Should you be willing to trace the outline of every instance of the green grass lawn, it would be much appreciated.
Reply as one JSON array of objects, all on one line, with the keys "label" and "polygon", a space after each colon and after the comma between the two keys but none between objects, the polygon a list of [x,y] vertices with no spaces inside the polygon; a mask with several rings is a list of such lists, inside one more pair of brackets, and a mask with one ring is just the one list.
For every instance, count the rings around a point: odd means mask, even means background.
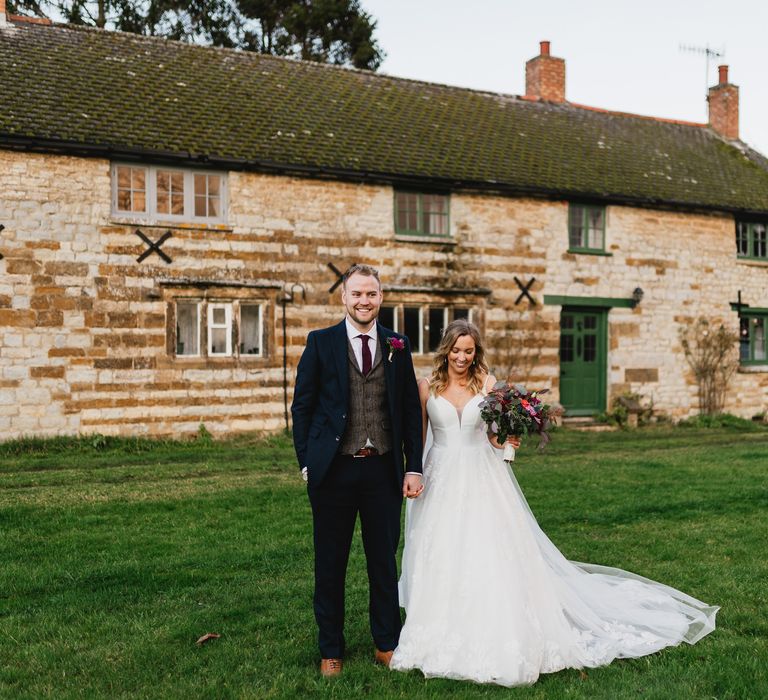
[{"label": "green grass lawn", "polygon": [[[225,442],[157,442],[96,438],[0,444],[0,698],[282,698],[305,697],[440,698],[444,697],[740,699],[768,697],[768,429],[737,427],[709,429],[656,428],[633,432],[591,434],[560,430],[544,455],[523,447],[515,471],[543,528],[570,559],[622,567],[674,586],[721,608],[717,631],[693,647],[684,645],[647,657],[581,673],[572,670],[542,677],[535,686],[511,690],[391,672],[373,665],[367,618],[367,586],[360,542],[355,542],[348,579],[347,620],[348,653],[343,678],[328,681],[318,677],[314,619],[311,611],[312,563],[310,508],[287,438],[243,438]],[[208,631],[222,636],[199,647],[195,640]]]}]

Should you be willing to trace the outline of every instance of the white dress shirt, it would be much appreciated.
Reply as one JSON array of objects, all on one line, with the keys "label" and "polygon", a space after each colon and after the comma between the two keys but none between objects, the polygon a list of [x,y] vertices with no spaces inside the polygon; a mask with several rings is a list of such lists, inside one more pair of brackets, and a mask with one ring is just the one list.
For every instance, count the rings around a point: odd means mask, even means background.
[{"label": "white dress shirt", "polygon": [[369,330],[362,334],[350,321],[348,316],[345,320],[346,325],[347,335],[352,347],[353,352],[359,368],[362,373],[362,347],[363,342],[359,335],[365,335],[372,339],[368,341],[368,346],[371,352],[372,367],[375,362],[378,351],[379,353],[378,343],[377,324],[374,322]]}]

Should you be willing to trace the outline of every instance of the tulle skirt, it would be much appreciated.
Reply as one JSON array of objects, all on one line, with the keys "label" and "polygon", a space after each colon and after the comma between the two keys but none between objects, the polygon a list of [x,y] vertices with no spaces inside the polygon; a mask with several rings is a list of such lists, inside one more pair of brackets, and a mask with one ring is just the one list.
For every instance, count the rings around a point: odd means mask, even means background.
[{"label": "tulle skirt", "polygon": [[639,657],[682,642],[693,644],[714,629],[717,609],[668,586],[619,569],[568,561],[540,529],[510,469],[490,445],[479,441],[475,444],[432,446],[424,463],[425,490],[421,498],[408,502],[399,598],[408,615],[390,667],[399,670],[419,669],[426,675],[510,686],[533,684],[540,674],[568,668],[598,667],[618,658]]}]

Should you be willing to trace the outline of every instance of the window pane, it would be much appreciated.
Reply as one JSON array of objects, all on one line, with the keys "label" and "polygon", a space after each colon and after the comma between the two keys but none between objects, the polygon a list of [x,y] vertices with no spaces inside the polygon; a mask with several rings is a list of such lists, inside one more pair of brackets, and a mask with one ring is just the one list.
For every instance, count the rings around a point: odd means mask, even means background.
[{"label": "window pane", "polygon": [[742,222],[738,222],[736,228],[736,236],[737,254],[740,255],[745,256],[749,255],[749,247],[748,224]]},{"label": "window pane", "polygon": [[584,318],[584,329],[597,329],[597,316],[587,315]]},{"label": "window pane", "polygon": [[220,307],[213,307],[212,310],[212,322],[217,325],[222,325],[226,323],[226,312],[224,308]]},{"label": "window pane", "polygon": [[389,306],[382,306],[380,309],[378,320],[385,327],[396,331],[395,322],[395,307]]},{"label": "window pane", "polygon": [[131,190],[131,168],[127,167],[117,167],[117,185],[119,189],[124,189]]},{"label": "window pane", "polygon": [[560,360],[563,362],[572,362],[574,358],[573,349],[573,336],[569,335],[561,335],[560,340]]},{"label": "window pane", "polygon": [[604,225],[603,218],[604,212],[602,208],[596,208],[592,207],[587,209],[588,243],[588,247],[595,249],[603,249],[603,231]]},{"label": "window pane", "polygon": [[195,196],[207,196],[207,179],[206,175],[195,174],[194,179],[194,192]]},{"label": "window pane", "polygon": [[740,360],[750,360],[750,327],[749,323],[750,319],[742,317],[740,320],[740,324],[739,341],[740,339],[739,350]]},{"label": "window pane", "polygon": [[584,334],[584,356],[583,358],[585,362],[594,362],[596,359],[596,336],[591,334]]},{"label": "window pane", "polygon": [[755,224],[752,226],[753,246],[753,253],[754,257],[767,257],[767,250],[766,227],[762,224]]},{"label": "window pane", "polygon": [[574,317],[570,315],[561,315],[560,327],[564,329],[572,329],[574,326]]},{"label": "window pane", "polygon": [[224,328],[215,328],[211,330],[211,354],[226,354],[227,351],[226,346],[227,330]]},{"label": "window pane", "polygon": [[431,352],[435,351],[439,345],[442,335],[444,329],[445,309],[443,308],[430,307],[428,314],[429,321],[428,350]]},{"label": "window pane", "polygon": [[176,354],[180,356],[189,355],[199,355],[199,324],[198,303],[184,302],[179,302],[176,306]]},{"label": "window pane", "polygon": [[573,248],[578,248],[585,247],[584,232],[584,207],[572,204],[569,208],[569,246]]},{"label": "window pane", "polygon": [[208,201],[208,209],[207,216],[212,217],[218,217],[221,215],[220,198],[217,196],[209,196]]},{"label": "window pane", "polygon": [[413,353],[422,353],[420,340],[421,332],[421,310],[417,307],[406,307],[403,309],[404,329],[404,334],[408,337],[411,347]]},{"label": "window pane", "polygon": [[170,174],[165,171],[158,171],[156,176],[157,206],[158,213],[170,214]]},{"label": "window pane", "polygon": [[247,355],[258,355],[262,354],[261,322],[261,305],[242,305],[240,310],[241,314],[240,329],[240,353]]},{"label": "window pane", "polygon": [[459,319],[463,319],[470,320],[470,309],[466,308],[454,308],[453,316],[454,320]]},{"label": "window pane", "polygon": [[418,195],[414,193],[404,192],[396,192],[397,226],[399,231],[414,232],[418,231]]},{"label": "window pane", "polygon": [[145,168],[133,168],[129,166],[118,166],[116,169],[117,185],[116,192],[116,206],[118,211],[141,212],[146,211],[145,190]]},{"label": "window pane", "polygon": [[195,217],[203,217],[207,216],[207,202],[206,197],[195,196]]},{"label": "window pane", "polygon": [[207,180],[208,194],[209,197],[216,197],[220,196],[220,176],[216,175],[206,175]]},{"label": "window pane", "polygon": [[766,360],[766,318],[755,318],[753,321],[752,331],[753,337],[753,346],[754,360]]}]

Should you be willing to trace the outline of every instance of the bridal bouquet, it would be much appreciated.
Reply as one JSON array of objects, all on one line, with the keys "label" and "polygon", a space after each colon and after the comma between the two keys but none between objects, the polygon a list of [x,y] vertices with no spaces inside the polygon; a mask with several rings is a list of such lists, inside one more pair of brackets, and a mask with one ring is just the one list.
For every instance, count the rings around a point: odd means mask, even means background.
[{"label": "bridal bouquet", "polygon": [[539,449],[543,448],[550,439],[548,432],[555,414],[553,407],[542,402],[539,396],[549,391],[545,390],[528,392],[522,385],[510,385],[499,380],[480,403],[480,415],[488,427],[489,432],[496,436],[499,443],[504,445],[504,460],[511,464],[515,457],[515,451],[511,444],[505,444],[508,437],[518,437],[534,433],[539,435]]}]

